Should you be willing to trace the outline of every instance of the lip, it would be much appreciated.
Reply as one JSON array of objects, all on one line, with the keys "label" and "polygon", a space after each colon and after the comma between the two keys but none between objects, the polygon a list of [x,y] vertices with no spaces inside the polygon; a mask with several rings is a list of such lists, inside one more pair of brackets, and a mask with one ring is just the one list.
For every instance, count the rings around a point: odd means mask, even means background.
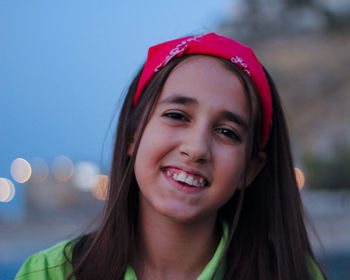
[{"label": "lip", "polygon": [[178,181],[177,181],[171,177],[170,177],[166,174],[166,170],[164,169],[162,172],[166,180],[167,180],[174,186],[179,190],[186,193],[198,193],[203,191],[208,187],[203,187],[201,188],[197,187],[187,186]]},{"label": "lip", "polygon": [[[183,166],[173,165],[168,165],[161,168],[161,170],[166,179],[172,183],[179,189],[183,191],[191,193],[195,192],[199,192],[209,187],[210,186],[210,182],[206,176],[200,171],[195,169]],[[202,188],[187,186],[176,180],[166,174],[166,170],[169,168],[172,168],[180,170],[190,174],[204,178],[206,182],[206,186],[202,187]]]},{"label": "lip", "polygon": [[168,168],[173,168],[184,171],[187,173],[189,173],[198,176],[203,177],[207,183],[207,185],[206,187],[210,185],[210,180],[200,171],[196,169],[183,166],[169,165],[162,168],[161,168],[163,171],[167,169]]}]

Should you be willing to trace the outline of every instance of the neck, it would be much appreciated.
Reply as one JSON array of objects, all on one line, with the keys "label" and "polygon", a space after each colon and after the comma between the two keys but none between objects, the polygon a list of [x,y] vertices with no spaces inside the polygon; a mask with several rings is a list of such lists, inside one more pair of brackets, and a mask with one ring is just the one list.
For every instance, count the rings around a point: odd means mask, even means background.
[{"label": "neck", "polygon": [[143,212],[139,214],[137,234],[137,246],[132,258],[131,263],[139,279],[196,279],[215,253],[219,240],[215,231],[215,223],[216,217],[213,217],[190,223],[182,223],[161,215],[148,215]]}]

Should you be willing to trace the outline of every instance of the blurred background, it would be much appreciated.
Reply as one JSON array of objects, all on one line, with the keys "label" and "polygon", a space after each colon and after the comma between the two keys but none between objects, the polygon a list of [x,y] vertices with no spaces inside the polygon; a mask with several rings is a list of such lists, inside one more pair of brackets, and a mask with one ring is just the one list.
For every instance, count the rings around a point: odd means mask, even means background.
[{"label": "blurred background", "polygon": [[[346,0],[225,0],[179,1],[171,2],[158,0],[146,1],[89,1],[0,0],[0,280],[13,279],[18,269],[27,257],[62,240],[73,238],[85,230],[90,221],[95,218],[102,206],[108,181],[109,166],[115,127],[122,98],[131,80],[145,59],[148,47],[157,43],[186,35],[216,32],[239,40],[253,48],[276,82],[286,109],[298,177],[301,185],[305,182],[301,193],[310,222],[309,228],[314,249],[330,280],[350,279],[350,26],[350,2]],[[317,231],[318,236],[313,234],[312,227]]]}]

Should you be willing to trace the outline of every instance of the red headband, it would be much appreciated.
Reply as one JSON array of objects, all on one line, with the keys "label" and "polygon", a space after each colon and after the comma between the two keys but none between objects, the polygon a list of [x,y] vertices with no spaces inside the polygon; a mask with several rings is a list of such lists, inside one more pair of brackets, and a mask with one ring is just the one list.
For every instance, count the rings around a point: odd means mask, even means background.
[{"label": "red headband", "polygon": [[248,47],[243,45],[238,42],[226,37],[220,36],[214,33],[210,33],[202,36],[195,36],[185,37],[156,45],[150,48],[148,52],[148,56],[139,81],[136,93],[134,97],[133,105],[136,106],[142,92],[153,76],[173,58],[189,54],[203,54],[225,58],[229,60],[238,66],[252,79],[256,86],[259,93],[263,111],[262,145],[265,144],[269,136],[272,117],[272,107],[270,87],[263,69],[252,50]]}]

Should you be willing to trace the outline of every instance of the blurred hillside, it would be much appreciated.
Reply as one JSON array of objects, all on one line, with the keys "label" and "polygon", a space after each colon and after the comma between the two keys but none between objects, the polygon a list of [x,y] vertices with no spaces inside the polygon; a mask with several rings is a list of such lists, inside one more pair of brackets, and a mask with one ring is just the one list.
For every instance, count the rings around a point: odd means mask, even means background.
[{"label": "blurred hillside", "polygon": [[[235,38],[252,47],[271,74],[275,81],[285,107],[292,141],[293,149],[297,163],[304,165],[306,170],[311,169],[318,176],[329,176],[320,180],[329,182],[333,180],[331,173],[340,166],[343,170],[337,173],[338,178],[347,172],[350,160],[350,107],[350,2],[339,0],[330,1],[310,0],[250,0],[248,1],[239,1],[232,7],[232,11],[221,26],[220,32],[228,36]],[[338,183],[343,188],[350,188],[350,177]],[[349,158],[339,158],[339,155],[347,155]],[[339,154],[339,150],[347,151]]]},{"label": "blurred hillside", "polygon": [[335,32],[304,34],[286,38],[272,38],[260,44],[257,49],[257,55],[262,58],[262,62],[270,71],[276,82],[285,105],[290,126],[292,139],[297,151],[303,153],[321,154],[327,156],[333,153],[335,147],[342,141],[350,143],[350,135],[350,29],[339,32]]}]

